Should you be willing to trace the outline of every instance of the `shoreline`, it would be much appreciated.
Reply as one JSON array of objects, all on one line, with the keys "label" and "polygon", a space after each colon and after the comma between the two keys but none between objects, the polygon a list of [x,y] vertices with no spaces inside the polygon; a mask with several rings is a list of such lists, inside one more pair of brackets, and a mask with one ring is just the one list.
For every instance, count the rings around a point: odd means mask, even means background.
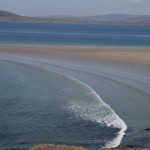
[{"label": "shoreline", "polygon": [[[131,22],[122,23],[120,22],[116,23],[110,22],[99,22],[95,21],[93,22],[86,20],[88,21],[82,21],[84,20],[78,21],[74,22],[76,21],[42,21],[22,20],[23,19],[19,20],[13,20],[5,19],[1,19],[0,22],[9,22],[24,23],[39,23],[43,24],[47,23],[52,24],[83,24],[98,25],[102,25],[115,26],[113,25],[118,26],[150,26],[150,24],[148,23],[144,23],[138,22],[140,23],[135,22],[131,23]],[[44,19],[48,19],[48,18],[42,18]],[[52,18],[49,18],[49,20],[50,19]]]},{"label": "shoreline", "polygon": [[25,44],[21,43],[0,43],[0,46],[32,46],[47,47],[62,47],[66,48],[64,47],[77,48],[92,48],[96,49],[101,48],[111,48],[109,49],[113,48],[112,49],[116,48],[119,49],[117,48],[129,49],[127,48],[132,49],[146,49],[144,50],[149,49],[150,51],[150,46],[136,46],[138,47],[134,46],[116,46],[118,45],[114,46],[110,45],[111,46],[105,45],[67,45],[63,44],[65,45],[61,44],[63,45],[59,44],[61,45],[57,44],[59,45],[55,44],[57,45],[53,44],[55,45],[40,44],[36,43],[38,44],[24,43]]}]

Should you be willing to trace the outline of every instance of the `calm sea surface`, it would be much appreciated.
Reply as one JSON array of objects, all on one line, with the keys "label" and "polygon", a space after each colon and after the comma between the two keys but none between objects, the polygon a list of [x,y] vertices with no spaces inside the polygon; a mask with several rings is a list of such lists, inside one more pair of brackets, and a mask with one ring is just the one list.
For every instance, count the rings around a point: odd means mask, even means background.
[{"label": "calm sea surface", "polygon": [[104,25],[98,25],[76,24],[69,24],[53,23],[47,24],[49,23],[25,23],[1,22],[0,25],[0,43],[21,44],[36,44],[57,45],[72,45],[85,46],[83,45],[90,46],[143,46],[145,47],[150,46],[150,26],[126,26]]}]

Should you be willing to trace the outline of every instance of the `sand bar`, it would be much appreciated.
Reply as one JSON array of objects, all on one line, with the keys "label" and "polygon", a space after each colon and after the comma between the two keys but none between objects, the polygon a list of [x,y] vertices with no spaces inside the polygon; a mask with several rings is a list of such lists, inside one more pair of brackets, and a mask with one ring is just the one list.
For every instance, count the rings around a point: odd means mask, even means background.
[{"label": "sand bar", "polygon": [[45,57],[63,59],[74,59],[72,58],[84,59],[101,60],[111,61],[118,62],[122,62],[139,64],[150,65],[150,48],[133,48],[113,47],[83,47],[63,46],[48,46],[30,45],[0,45],[0,53],[6,53],[22,55],[35,56]]}]

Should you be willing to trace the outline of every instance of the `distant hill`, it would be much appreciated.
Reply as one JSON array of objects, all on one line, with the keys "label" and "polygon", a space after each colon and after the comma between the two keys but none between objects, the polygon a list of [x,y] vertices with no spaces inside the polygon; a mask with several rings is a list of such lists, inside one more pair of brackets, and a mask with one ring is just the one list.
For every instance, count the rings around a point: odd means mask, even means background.
[{"label": "distant hill", "polygon": [[62,17],[55,16],[48,18],[50,17],[35,17],[23,16],[19,15],[9,12],[1,10],[0,11],[0,21],[11,21],[16,22],[14,21],[19,22],[38,22],[45,23],[43,22],[48,23],[97,23],[97,21],[90,20],[86,20],[78,18],[75,18],[71,17],[71,19],[69,15],[69,17],[60,16]]},{"label": "distant hill", "polygon": [[109,14],[107,15],[90,16],[80,16],[82,17],[77,16],[63,15],[56,15],[44,16],[39,17],[41,18],[65,18],[63,19],[68,18],[73,18],[87,20],[99,21],[106,22],[150,22],[150,15],[137,15],[121,14]]},{"label": "distant hill", "polygon": [[9,17],[20,16],[13,13],[6,11],[0,10],[0,17]]},{"label": "distant hill", "polygon": [[121,14],[108,14],[108,15],[92,16],[87,16],[82,18],[87,19],[102,21],[111,22],[150,22],[150,15],[137,15]]},{"label": "distant hill", "polygon": [[125,23],[130,24],[134,23],[132,24],[136,23],[143,24],[141,23],[145,24],[143,23],[147,24],[146,23],[150,24],[150,15],[137,15],[121,14],[109,14],[107,15],[90,16],[80,16],[82,17],[76,16],[63,15],[59,15],[43,16],[39,17],[42,18],[62,18],[60,19],[64,18],[62,19],[70,18],[86,20],[99,22],[100,24],[100,22],[103,23],[119,23],[117,24]]},{"label": "distant hill", "polygon": [[80,18],[80,17],[68,15],[51,15],[47,16],[37,16],[37,18]]},{"label": "distant hill", "polygon": [[61,15],[42,16],[36,17],[22,16],[9,12],[1,10],[0,11],[0,21],[16,21],[31,22],[35,22],[60,23],[82,23],[99,24],[107,24],[124,25],[150,25],[150,15],[138,15],[120,14],[113,14],[94,16],[84,16],[78,17],[80,16]]}]

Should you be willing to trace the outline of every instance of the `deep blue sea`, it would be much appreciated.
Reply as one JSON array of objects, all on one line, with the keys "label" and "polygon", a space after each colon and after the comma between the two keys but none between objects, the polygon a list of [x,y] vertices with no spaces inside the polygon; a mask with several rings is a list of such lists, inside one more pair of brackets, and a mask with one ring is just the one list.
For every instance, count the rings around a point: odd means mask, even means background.
[{"label": "deep blue sea", "polygon": [[55,45],[64,45],[85,46],[124,46],[137,47],[141,46],[142,47],[146,47],[150,46],[150,26],[128,26],[106,25],[84,24],[79,24],[45,23],[26,23],[6,22],[0,22],[0,43],[21,44],[34,44]]}]

